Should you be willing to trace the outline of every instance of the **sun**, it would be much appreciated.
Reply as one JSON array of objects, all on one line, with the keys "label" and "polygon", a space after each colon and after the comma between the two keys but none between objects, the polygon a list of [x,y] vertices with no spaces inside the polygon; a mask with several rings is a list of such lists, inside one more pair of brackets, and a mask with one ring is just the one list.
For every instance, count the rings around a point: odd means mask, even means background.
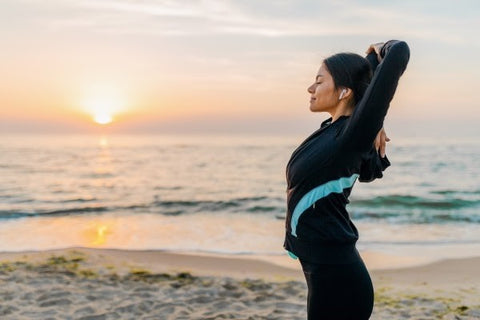
[{"label": "sun", "polygon": [[104,125],[109,124],[113,121],[113,119],[111,115],[103,112],[102,113],[98,113],[94,115],[94,121],[98,124]]},{"label": "sun", "polygon": [[84,110],[90,114],[92,120],[97,124],[102,125],[106,125],[110,124],[115,121],[115,116],[122,112],[125,106],[125,102],[119,94],[115,94],[106,90],[105,89],[103,93],[93,94],[88,97],[84,102]]}]

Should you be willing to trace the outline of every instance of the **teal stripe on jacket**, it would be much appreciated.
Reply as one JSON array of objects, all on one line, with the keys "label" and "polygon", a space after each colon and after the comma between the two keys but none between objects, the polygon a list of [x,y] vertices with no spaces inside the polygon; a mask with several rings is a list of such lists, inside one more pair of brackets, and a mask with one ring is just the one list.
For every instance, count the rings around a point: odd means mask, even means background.
[{"label": "teal stripe on jacket", "polygon": [[316,187],[305,194],[297,204],[292,215],[291,222],[291,235],[297,236],[296,230],[300,216],[311,206],[317,201],[327,196],[332,193],[341,193],[344,189],[351,188],[355,182],[359,175],[354,173],[351,177],[343,177],[336,180],[333,180]]}]

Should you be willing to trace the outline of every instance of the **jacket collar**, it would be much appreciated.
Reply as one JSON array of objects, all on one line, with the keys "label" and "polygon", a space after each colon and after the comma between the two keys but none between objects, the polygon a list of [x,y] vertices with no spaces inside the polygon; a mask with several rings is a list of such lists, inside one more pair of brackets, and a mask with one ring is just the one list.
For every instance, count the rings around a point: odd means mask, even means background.
[{"label": "jacket collar", "polygon": [[[331,124],[332,124],[332,117],[329,118],[322,122],[320,128],[323,128]],[[350,116],[345,115],[341,115],[335,122],[335,123],[341,121],[350,117]]]}]

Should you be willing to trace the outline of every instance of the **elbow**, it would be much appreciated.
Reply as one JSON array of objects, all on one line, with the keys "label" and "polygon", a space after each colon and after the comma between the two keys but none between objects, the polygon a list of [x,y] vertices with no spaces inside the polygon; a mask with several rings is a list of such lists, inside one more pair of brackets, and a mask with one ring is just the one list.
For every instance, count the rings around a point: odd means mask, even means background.
[{"label": "elbow", "polygon": [[396,61],[402,66],[403,66],[402,70],[402,74],[406,68],[410,58],[410,49],[408,45],[405,41],[393,40],[390,40],[385,44],[389,46],[385,46],[387,51],[387,55],[392,56],[392,58]]},{"label": "elbow", "polygon": [[400,52],[406,61],[407,64],[410,56],[410,49],[408,45],[405,41],[398,41],[394,46],[396,50]]}]

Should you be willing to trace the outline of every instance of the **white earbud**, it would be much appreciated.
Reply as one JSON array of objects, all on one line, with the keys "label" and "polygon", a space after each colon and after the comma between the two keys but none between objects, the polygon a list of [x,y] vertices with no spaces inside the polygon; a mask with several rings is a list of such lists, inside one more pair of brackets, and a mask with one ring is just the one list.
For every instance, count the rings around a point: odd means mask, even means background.
[{"label": "white earbud", "polygon": [[346,89],[342,89],[342,90],[339,96],[339,100],[341,100],[346,92]]}]

